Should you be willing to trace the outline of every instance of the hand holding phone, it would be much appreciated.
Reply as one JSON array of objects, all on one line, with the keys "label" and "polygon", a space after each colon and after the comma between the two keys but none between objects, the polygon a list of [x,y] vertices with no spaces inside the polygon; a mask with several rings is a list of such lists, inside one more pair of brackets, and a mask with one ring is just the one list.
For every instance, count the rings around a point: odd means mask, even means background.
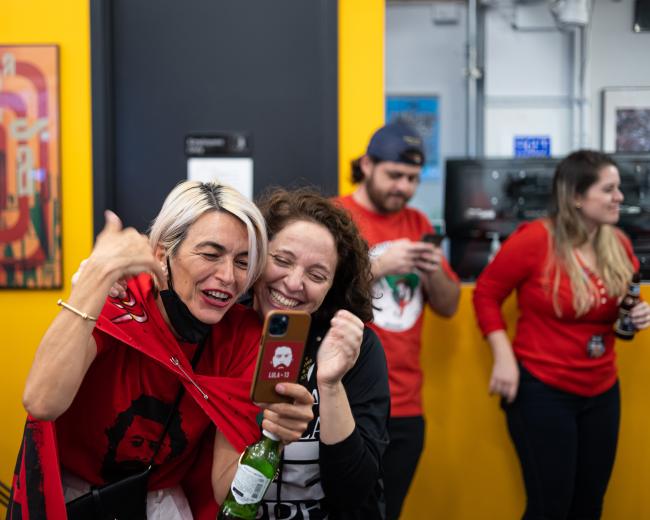
[{"label": "hand holding phone", "polygon": [[433,245],[433,249],[427,248],[415,262],[418,269],[424,272],[430,272],[438,269],[441,259],[440,245],[445,236],[432,233],[426,233],[421,237],[420,242]]},{"label": "hand holding phone", "polygon": [[254,402],[265,403],[289,402],[293,399],[282,396],[275,391],[275,386],[279,383],[287,382],[292,383],[298,382],[305,345],[309,331],[311,316],[304,311],[276,310],[268,313],[265,319],[253,382],[251,388],[251,398]]},{"label": "hand holding phone", "polygon": [[440,246],[442,242],[445,237],[442,235],[431,233],[426,233],[422,236],[421,241],[424,242],[430,243],[432,244],[436,247],[440,247]]}]

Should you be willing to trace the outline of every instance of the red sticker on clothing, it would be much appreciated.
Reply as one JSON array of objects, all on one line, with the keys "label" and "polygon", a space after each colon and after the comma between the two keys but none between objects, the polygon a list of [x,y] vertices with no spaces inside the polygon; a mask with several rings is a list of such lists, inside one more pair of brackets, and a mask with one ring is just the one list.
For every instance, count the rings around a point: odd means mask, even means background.
[{"label": "red sticker on clothing", "polygon": [[265,345],[265,349],[259,374],[259,378],[264,381],[272,381],[276,382],[285,381],[297,381],[302,355],[303,344],[299,342],[289,342],[280,340],[278,341],[267,341]]}]

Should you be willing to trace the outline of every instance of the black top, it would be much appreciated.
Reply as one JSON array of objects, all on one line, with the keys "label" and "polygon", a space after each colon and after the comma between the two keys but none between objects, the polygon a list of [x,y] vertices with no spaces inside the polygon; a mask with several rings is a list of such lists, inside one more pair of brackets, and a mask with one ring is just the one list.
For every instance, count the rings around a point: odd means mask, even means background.
[{"label": "black top", "polygon": [[387,425],[390,409],[390,399],[386,361],[380,341],[372,330],[365,327],[359,358],[342,380],[356,425],[355,429],[345,440],[333,445],[326,445],[320,442],[319,396],[316,381],[316,353],[328,327],[312,325],[301,372],[301,381],[310,391],[315,399],[314,418],[300,440],[285,447],[278,477],[270,486],[261,505],[263,519],[333,519],[385,519],[383,489],[381,478],[381,458],[388,443]]}]

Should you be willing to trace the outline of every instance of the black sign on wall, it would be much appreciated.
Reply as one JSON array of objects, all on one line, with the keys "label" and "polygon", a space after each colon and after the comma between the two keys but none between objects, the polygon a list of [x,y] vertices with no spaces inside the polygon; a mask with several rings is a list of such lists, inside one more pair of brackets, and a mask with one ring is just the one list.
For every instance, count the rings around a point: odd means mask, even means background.
[{"label": "black sign on wall", "polygon": [[[315,185],[329,196],[338,193],[337,1],[325,0],[294,0],[217,2],[206,0],[92,0],[91,9],[93,122],[94,225],[96,234],[102,228],[104,208],[114,209],[125,223],[144,231],[159,209],[165,196],[177,182],[186,178],[188,157],[199,156],[196,139],[237,135],[246,136],[245,150],[236,151],[237,141],[224,145],[229,154],[252,157],[254,164],[254,195],[273,185]],[[206,146],[204,156],[211,155],[220,146]]]},{"label": "black sign on wall", "polygon": [[185,137],[185,146],[184,148],[186,157],[250,157],[252,154],[252,141],[250,136],[241,133],[230,132],[225,133],[206,135],[189,135]]}]

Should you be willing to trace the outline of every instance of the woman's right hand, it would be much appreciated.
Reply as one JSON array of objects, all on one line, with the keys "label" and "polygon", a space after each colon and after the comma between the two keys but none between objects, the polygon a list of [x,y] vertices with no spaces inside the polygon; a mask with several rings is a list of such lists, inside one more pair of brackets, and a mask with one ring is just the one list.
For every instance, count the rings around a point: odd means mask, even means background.
[{"label": "woman's right hand", "polygon": [[489,386],[489,392],[491,395],[496,394],[503,396],[508,403],[512,403],[517,395],[520,374],[518,365],[514,356],[501,356],[494,360]]},{"label": "woman's right hand", "polygon": [[494,360],[489,385],[489,391],[490,395],[498,394],[504,397],[508,403],[512,403],[516,397],[518,390],[520,374],[518,363],[513,351],[509,338],[504,330],[497,330],[487,335],[488,342],[491,346]]},{"label": "woman's right hand", "polygon": [[286,444],[299,440],[313,418],[313,408],[314,400],[310,392],[303,386],[297,383],[280,383],[275,386],[276,392],[292,399],[291,403],[256,403],[263,411],[263,418],[262,427],[279,437],[282,442]]}]

